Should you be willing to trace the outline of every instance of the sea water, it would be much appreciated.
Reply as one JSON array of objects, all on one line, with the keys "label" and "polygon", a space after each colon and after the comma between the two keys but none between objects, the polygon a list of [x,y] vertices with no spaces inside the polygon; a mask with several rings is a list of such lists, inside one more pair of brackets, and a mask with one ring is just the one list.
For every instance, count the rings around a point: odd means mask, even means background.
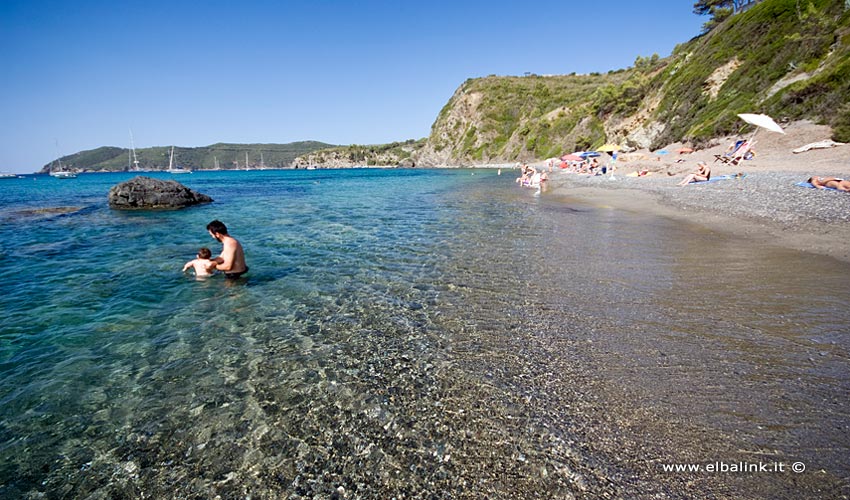
[{"label": "sea water", "polygon": [[[657,470],[662,461],[716,462],[760,458],[805,462],[822,476],[709,477],[705,491],[787,491],[807,482],[836,489],[847,475],[850,320],[845,313],[850,284],[847,264],[755,244],[653,216],[611,209],[518,187],[511,176],[488,170],[356,170],[205,172],[170,177],[215,199],[214,203],[177,211],[117,211],[107,208],[107,191],[132,174],[90,174],[64,180],[41,176],[0,181],[0,312],[0,497],[63,496],[281,496],[360,497],[489,495],[493,497],[663,493],[679,481]],[[204,246],[221,250],[204,228],[212,219],[220,219],[244,245],[251,273],[239,280],[199,279],[180,270]]]}]

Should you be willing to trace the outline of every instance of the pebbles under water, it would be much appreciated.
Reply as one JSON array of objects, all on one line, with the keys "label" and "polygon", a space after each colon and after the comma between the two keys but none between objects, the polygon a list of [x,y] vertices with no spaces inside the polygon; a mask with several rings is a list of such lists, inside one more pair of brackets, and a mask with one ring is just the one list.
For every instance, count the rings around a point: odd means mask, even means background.
[{"label": "pebbles under water", "polygon": [[[3,219],[0,235],[13,276],[28,275],[27,282],[6,282],[0,373],[0,497],[34,497],[372,498],[789,497],[837,496],[847,489],[848,372],[847,265],[829,261],[807,273],[777,272],[797,267],[802,256],[656,218],[535,196],[494,171],[452,171],[386,171],[195,173],[189,186],[213,197],[218,203],[190,211],[127,215],[102,208],[97,193],[116,179],[87,179],[75,187],[61,186],[63,205],[74,204],[73,191],[89,208],[51,218]],[[214,245],[202,229],[211,218],[222,218],[245,244],[252,273],[245,282],[196,281],[178,272],[200,245]],[[665,473],[664,464],[717,462],[806,462],[808,473]],[[127,255],[144,257],[146,269],[127,265]],[[28,209],[22,195],[9,210]]]}]

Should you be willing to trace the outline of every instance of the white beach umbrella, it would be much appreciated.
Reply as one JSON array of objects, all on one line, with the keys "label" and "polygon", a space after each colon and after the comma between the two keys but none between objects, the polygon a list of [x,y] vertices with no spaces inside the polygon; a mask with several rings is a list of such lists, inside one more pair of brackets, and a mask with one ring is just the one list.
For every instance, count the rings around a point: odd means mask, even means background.
[{"label": "white beach umbrella", "polygon": [[759,128],[763,128],[770,131],[785,134],[785,131],[769,116],[762,114],[750,114],[746,113],[737,115],[746,122],[751,124],[756,125],[756,129],[749,141],[749,144],[751,144]]}]

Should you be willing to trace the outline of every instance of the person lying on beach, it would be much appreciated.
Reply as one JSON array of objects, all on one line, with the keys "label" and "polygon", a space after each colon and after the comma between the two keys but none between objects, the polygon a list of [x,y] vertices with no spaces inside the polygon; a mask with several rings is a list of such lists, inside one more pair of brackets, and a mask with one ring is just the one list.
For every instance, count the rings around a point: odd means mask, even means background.
[{"label": "person lying on beach", "polygon": [[680,186],[684,186],[690,183],[701,182],[709,180],[711,175],[711,170],[705,162],[701,161],[697,163],[697,170],[692,173],[687,175],[678,185]]},{"label": "person lying on beach", "polygon": [[850,180],[847,180],[835,177],[823,177],[813,176],[806,181],[819,189],[830,188],[846,192],[850,191]]},{"label": "person lying on beach", "polygon": [[193,268],[196,276],[201,277],[211,276],[215,270],[215,263],[211,259],[211,249],[202,246],[197,255],[197,258],[186,263],[183,268],[183,272],[186,272],[188,269]]}]

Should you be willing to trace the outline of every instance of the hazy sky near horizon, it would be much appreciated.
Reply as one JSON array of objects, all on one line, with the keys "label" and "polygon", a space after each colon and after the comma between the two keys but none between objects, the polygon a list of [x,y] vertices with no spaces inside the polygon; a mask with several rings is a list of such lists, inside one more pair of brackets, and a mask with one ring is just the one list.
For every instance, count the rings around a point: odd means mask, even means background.
[{"label": "hazy sky near horizon", "polygon": [[580,2],[550,1],[519,2],[506,0],[352,1],[311,0],[299,2],[264,0],[186,2],[154,0],[144,2],[0,0],[0,113],[0,171],[34,172],[57,157],[103,146],[129,147],[131,129],[136,147],[177,145],[191,147],[217,143],[284,143],[310,139],[336,144],[376,144],[426,137],[441,108],[465,79],[490,75],[557,74],[601,72],[632,66],[637,56],[669,55],[675,46],[697,36],[706,18],[692,14],[692,0]]}]

